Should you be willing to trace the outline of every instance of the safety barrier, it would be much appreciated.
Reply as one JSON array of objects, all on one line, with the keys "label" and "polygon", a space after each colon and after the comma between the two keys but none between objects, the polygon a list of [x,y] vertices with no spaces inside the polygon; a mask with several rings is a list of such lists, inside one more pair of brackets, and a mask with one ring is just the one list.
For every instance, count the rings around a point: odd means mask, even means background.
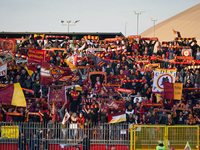
[{"label": "safety barrier", "polygon": [[78,150],[79,148],[85,150],[87,149],[87,142],[88,140],[84,141],[83,139],[88,139],[84,137],[87,136],[90,141],[90,150],[130,150],[142,150],[147,149],[154,150],[158,144],[157,140],[163,140],[165,145],[167,149],[174,148],[177,150],[182,150],[185,146],[188,141],[192,149],[195,150],[199,149],[199,126],[176,126],[142,125],[135,125],[130,128],[130,124],[124,123],[109,124],[103,123],[98,123],[94,124],[88,123],[80,126],[77,124],[69,124],[55,123],[50,121],[49,123],[10,123],[0,123],[0,129],[1,133],[0,140],[0,150],[66,150]]},{"label": "safety barrier", "polygon": [[192,150],[199,150],[199,126],[168,126],[148,125],[134,125],[133,127],[132,125],[130,132],[131,132],[130,136],[131,134],[130,140],[131,138],[130,145],[130,150],[134,149],[135,150],[142,150],[146,149],[151,150],[155,150],[159,140],[163,141],[166,148],[167,149],[173,148],[176,150],[183,150],[188,140]]},{"label": "safety barrier", "polygon": [[1,130],[0,145],[0,150],[60,150],[74,150],[78,147],[81,149],[86,150],[87,145],[83,140],[86,135],[90,142],[90,150],[102,150],[106,149],[127,150],[130,148],[130,142],[129,125],[125,123],[110,124],[100,123],[92,124],[90,123],[80,126],[77,124],[68,124],[64,125],[61,123],[55,123],[50,121],[47,124],[43,123],[0,123]]}]

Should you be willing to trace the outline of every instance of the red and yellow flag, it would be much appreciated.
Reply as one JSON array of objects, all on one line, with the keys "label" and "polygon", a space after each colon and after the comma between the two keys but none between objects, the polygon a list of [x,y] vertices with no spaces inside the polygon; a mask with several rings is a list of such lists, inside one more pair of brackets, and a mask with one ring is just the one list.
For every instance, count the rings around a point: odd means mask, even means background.
[{"label": "red and yellow flag", "polygon": [[73,73],[70,68],[66,67],[65,68],[63,67],[59,67],[52,64],[50,64],[44,61],[42,61],[41,66],[41,85],[44,85],[51,84],[57,81],[64,76],[68,76],[72,74],[73,74]]},{"label": "red and yellow flag", "polygon": [[14,83],[16,84],[11,84],[4,88],[0,90],[0,96],[1,94],[0,101],[1,103],[2,101],[2,103],[21,107],[26,107],[26,102],[24,94],[21,87],[19,83]]},{"label": "red and yellow flag", "polygon": [[181,100],[183,85],[183,83],[170,83],[164,82],[164,98],[168,99],[172,99]]}]

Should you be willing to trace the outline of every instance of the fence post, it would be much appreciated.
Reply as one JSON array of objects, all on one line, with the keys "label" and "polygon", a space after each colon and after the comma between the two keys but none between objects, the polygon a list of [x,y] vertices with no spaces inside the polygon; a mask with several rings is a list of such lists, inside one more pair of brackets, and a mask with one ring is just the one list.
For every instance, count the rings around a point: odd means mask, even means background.
[{"label": "fence post", "polygon": [[197,149],[199,149],[199,126],[197,126]]},{"label": "fence post", "polygon": [[166,147],[167,150],[168,148],[168,126],[166,126],[164,127],[165,133],[164,140],[164,144]]},{"label": "fence post", "polygon": [[133,125],[131,125],[130,128],[130,150],[133,150]]}]

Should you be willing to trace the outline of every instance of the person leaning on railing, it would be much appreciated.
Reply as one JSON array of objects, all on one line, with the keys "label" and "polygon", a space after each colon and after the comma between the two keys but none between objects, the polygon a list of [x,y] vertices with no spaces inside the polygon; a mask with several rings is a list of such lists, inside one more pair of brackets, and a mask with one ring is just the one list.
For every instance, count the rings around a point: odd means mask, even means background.
[{"label": "person leaning on railing", "polygon": [[79,116],[77,120],[77,124],[79,125],[79,135],[81,139],[83,136],[83,132],[85,121],[85,119],[82,112],[79,114]]}]

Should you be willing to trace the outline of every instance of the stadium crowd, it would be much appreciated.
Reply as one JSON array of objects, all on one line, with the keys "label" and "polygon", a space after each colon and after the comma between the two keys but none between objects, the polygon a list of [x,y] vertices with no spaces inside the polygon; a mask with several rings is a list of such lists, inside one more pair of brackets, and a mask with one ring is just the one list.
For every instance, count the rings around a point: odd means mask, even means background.
[{"label": "stadium crowd", "polygon": [[[78,55],[77,67],[83,67],[74,71],[73,77],[65,81],[58,81],[50,85],[40,85],[40,65],[36,65],[37,68],[31,76],[30,76],[25,68],[20,66],[19,68],[9,69],[7,75],[0,78],[2,84],[7,84],[20,83],[22,88],[33,90],[34,95],[27,91],[24,92],[27,102],[27,108],[12,107],[2,104],[0,106],[0,122],[42,122],[47,123],[51,122],[55,123],[62,122],[63,124],[70,123],[77,124],[78,128],[89,128],[89,124],[105,123],[109,123],[108,115],[126,111],[126,123],[131,124],[145,124],[149,125],[158,124],[170,125],[179,124],[187,124],[189,125],[200,124],[199,94],[200,80],[199,68],[187,69],[188,64],[180,63],[169,63],[177,56],[182,56],[181,51],[183,50],[177,46],[189,46],[192,50],[192,55],[196,60],[200,60],[200,55],[199,46],[196,40],[176,40],[169,44],[168,47],[163,47],[161,43],[153,38],[141,40],[135,39],[129,40],[123,39],[120,41],[114,41],[105,43],[89,39],[78,42],[66,38],[62,40],[58,39],[53,40],[49,38],[42,40],[34,40],[33,35],[22,42],[16,44],[17,47],[16,54],[21,55],[27,55],[29,48],[40,50],[44,49],[61,48],[63,50],[49,51],[46,55],[47,62],[61,67],[69,67],[67,63],[63,60],[73,55]],[[164,99],[161,96],[159,102],[152,92],[153,78],[153,70],[154,66],[145,68],[146,65],[143,60],[147,60],[149,56],[156,56],[164,60],[158,59],[150,60],[150,64],[159,64],[161,68],[177,68],[176,77],[176,83],[183,83],[183,88],[182,100]],[[73,86],[66,90],[67,101],[57,102],[53,104],[48,102],[48,88],[60,89],[63,85],[68,86]],[[89,55],[93,54],[109,62],[100,67],[94,65],[95,61]],[[117,109],[106,107],[110,100],[118,101],[123,108]],[[156,112],[154,106],[140,106],[146,103],[158,103],[162,104]],[[70,94],[78,90],[72,85],[79,85],[83,89],[78,91],[78,96],[74,97]],[[116,90],[117,87],[135,91],[130,93],[122,92]],[[105,83],[105,78],[104,74],[98,74],[99,70],[106,73],[107,83]],[[40,113],[40,115],[27,115],[28,112]],[[13,114],[9,115],[8,113],[22,113],[23,115],[19,116]],[[98,72],[94,74],[89,79],[89,72]],[[69,120],[63,121],[69,112]],[[15,61],[25,59],[17,56]],[[124,80],[128,81],[133,80],[137,80],[134,82],[124,82]],[[147,82],[141,82],[145,80]]]}]

